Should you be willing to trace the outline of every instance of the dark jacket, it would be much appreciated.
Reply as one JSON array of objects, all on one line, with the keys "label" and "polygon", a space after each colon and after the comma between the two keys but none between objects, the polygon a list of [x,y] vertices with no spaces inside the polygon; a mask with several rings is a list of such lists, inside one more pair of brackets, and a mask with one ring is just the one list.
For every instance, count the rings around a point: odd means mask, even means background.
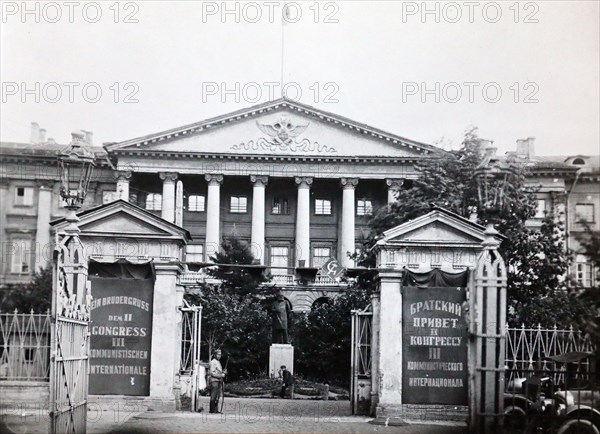
[{"label": "dark jacket", "polygon": [[294,384],[294,378],[290,371],[286,369],[287,370],[284,370],[282,374],[283,380],[284,385],[290,385]]}]

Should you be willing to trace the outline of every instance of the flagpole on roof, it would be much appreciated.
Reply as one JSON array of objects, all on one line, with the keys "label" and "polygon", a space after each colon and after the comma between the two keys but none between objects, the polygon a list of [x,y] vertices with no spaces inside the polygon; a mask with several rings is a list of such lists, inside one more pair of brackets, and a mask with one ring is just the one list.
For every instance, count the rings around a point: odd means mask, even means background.
[{"label": "flagpole on roof", "polygon": [[285,97],[284,90],[284,39],[285,23],[287,16],[287,5],[284,0],[283,5],[281,23],[281,69],[280,71],[281,75],[280,79],[281,93],[281,98]]}]

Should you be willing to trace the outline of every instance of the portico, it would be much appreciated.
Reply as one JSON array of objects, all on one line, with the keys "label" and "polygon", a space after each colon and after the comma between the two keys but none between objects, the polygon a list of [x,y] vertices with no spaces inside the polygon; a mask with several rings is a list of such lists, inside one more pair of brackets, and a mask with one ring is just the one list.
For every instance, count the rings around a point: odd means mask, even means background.
[{"label": "portico", "polygon": [[[218,250],[223,239],[234,236],[248,243],[259,262],[274,268],[270,271],[278,285],[289,288],[298,286],[288,267],[318,268],[332,256],[348,268],[354,266],[350,257],[369,232],[368,222],[377,208],[395,201],[395,192],[416,176],[413,162],[440,151],[431,146],[389,134],[372,127],[286,99],[280,99],[233,113],[175,129],[105,146],[106,150],[117,159],[119,195],[174,223],[176,215],[182,215],[182,226],[192,234],[194,241],[187,249],[186,261],[208,261]],[[178,198],[176,185],[179,181],[183,187]],[[327,287],[338,284],[320,279]],[[311,306],[293,306],[303,310]]]}]

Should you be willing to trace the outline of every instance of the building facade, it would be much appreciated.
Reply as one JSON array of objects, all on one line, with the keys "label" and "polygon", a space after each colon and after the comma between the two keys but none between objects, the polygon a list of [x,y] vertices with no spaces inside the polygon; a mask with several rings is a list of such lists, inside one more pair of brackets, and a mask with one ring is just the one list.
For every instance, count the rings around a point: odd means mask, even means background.
[{"label": "building facade", "polygon": [[[349,257],[369,234],[368,220],[377,208],[395,200],[395,191],[409,187],[417,175],[415,162],[445,152],[436,147],[397,136],[328,112],[285,99],[280,99],[193,124],[146,136],[94,148],[98,158],[98,165],[85,206],[90,207],[121,198],[189,231],[193,240],[186,246],[185,263],[207,262],[225,238],[234,236],[249,243],[256,259],[270,270],[274,283],[282,289],[295,310],[308,310],[315,301],[339,291],[344,286],[316,272],[330,258],[337,258],[345,267],[354,265]],[[4,284],[26,281],[34,270],[46,264],[50,258],[52,239],[49,222],[65,214],[58,195],[56,161],[56,151],[60,146],[40,135],[39,127],[33,124],[31,144],[3,143],[0,151],[2,210],[0,217],[0,231],[3,247],[0,282]],[[528,224],[538,226],[547,211],[564,212],[570,249],[579,250],[576,234],[584,230],[584,221],[597,231],[600,208],[600,164],[598,156],[542,157],[535,156],[533,138],[517,141],[516,157],[531,168],[528,182],[538,189],[538,213]],[[584,256],[578,255],[573,274],[586,287],[595,284],[596,273]],[[205,274],[190,267],[181,278],[181,283],[192,286],[207,278]],[[122,255],[142,256],[125,245]],[[87,132],[88,143],[91,147],[91,133]]]}]

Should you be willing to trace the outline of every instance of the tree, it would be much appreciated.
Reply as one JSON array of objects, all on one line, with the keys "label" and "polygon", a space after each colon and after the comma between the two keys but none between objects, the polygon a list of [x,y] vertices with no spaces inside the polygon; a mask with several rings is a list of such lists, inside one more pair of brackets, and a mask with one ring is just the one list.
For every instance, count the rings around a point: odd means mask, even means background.
[{"label": "tree", "polygon": [[367,292],[359,288],[354,288],[343,292],[328,303],[322,303],[317,305],[309,312],[302,314],[296,319],[293,340],[296,354],[295,371],[300,374],[315,380],[347,386],[350,379],[351,335],[351,310],[362,309],[370,302]]},{"label": "tree", "polygon": [[[261,290],[260,285],[267,279],[255,268],[233,267],[222,265],[208,270],[209,275],[220,280],[219,285],[203,284],[197,294],[186,294],[186,299],[192,304],[203,306],[201,323],[202,359],[209,360],[214,350],[221,348],[224,358],[228,363],[229,378],[246,378],[265,372],[268,361],[268,350],[270,343],[270,321],[268,312],[263,305],[266,301],[265,290]],[[222,242],[222,251],[210,259],[215,263],[222,264],[250,265],[254,264],[254,258],[247,245],[233,237]]]},{"label": "tree", "polygon": [[231,378],[246,378],[265,372],[268,361],[268,350],[270,343],[270,321],[268,313],[256,296],[241,296],[237,294],[226,292],[222,286],[205,284],[198,294],[189,294],[185,297],[190,303],[202,306],[201,334],[202,348],[201,359],[208,360],[216,349],[221,349],[225,360],[229,360],[228,369]]},{"label": "tree", "polygon": [[600,263],[600,231],[596,230],[594,231],[587,221],[584,225],[584,232],[577,235],[577,240],[579,241],[582,253],[589,259],[597,274],[595,281],[595,286],[584,287],[575,283],[572,287],[572,294],[587,308],[584,314],[578,316],[580,327],[587,332],[596,348],[596,358],[600,360],[600,275],[599,271]]},{"label": "tree", "polygon": [[[558,217],[550,214],[545,218],[539,231],[525,227],[525,222],[535,214],[535,191],[526,187],[526,168],[507,158],[507,163],[511,170],[504,192],[504,202],[498,213],[496,225],[497,230],[506,237],[499,249],[507,265],[507,291],[509,310],[509,322],[515,325],[522,323],[539,323],[550,327],[554,325],[565,326],[570,323],[573,310],[578,311],[581,306],[568,294],[565,276],[568,269],[569,257],[564,246],[564,232]],[[483,224],[483,205],[479,200],[477,180],[474,174],[487,155],[475,127],[466,132],[461,148],[456,151],[439,153],[417,165],[419,177],[412,182],[412,187],[400,191],[396,202],[379,210],[370,222],[372,230],[370,245],[376,241],[376,236],[385,230],[422,215],[431,210],[432,205],[436,205],[468,218],[476,214],[479,223]],[[555,309],[557,302],[564,303],[568,302],[571,309]],[[365,261],[374,261],[367,257]]]},{"label": "tree", "polygon": [[29,283],[19,284],[8,284],[2,291],[0,299],[0,311],[6,312],[10,312],[16,309],[21,312],[28,312],[33,311],[39,313],[45,312],[51,308],[52,292],[52,266],[50,265],[45,268],[41,269],[33,275],[32,279]]},{"label": "tree", "polygon": [[[262,272],[261,268],[228,267],[224,265],[213,268],[209,268],[208,274],[222,282],[221,287],[226,293],[231,292],[240,295],[256,295],[261,284],[267,281],[266,277]],[[211,259],[214,263],[221,264],[252,265],[260,265],[255,263],[255,260],[248,246],[236,237],[232,236],[222,242],[221,248],[221,252],[216,253]]]}]

